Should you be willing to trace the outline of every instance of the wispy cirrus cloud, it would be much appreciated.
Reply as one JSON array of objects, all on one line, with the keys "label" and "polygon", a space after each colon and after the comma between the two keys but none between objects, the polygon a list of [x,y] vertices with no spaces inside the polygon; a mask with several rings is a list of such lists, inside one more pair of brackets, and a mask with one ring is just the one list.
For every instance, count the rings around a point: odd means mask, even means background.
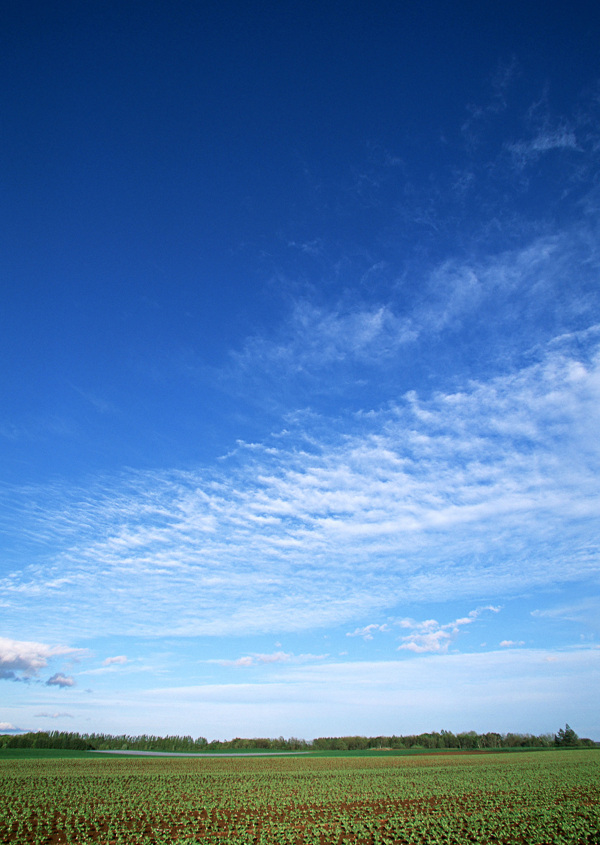
[{"label": "wispy cirrus cloud", "polygon": [[216,663],[222,666],[228,666],[239,668],[261,665],[284,664],[299,664],[326,659],[328,655],[301,654],[297,655],[280,651],[268,654],[260,653],[248,654],[232,660],[226,659],[212,659],[205,662]]},{"label": "wispy cirrus cloud", "polygon": [[573,129],[565,126],[554,129],[548,129],[540,132],[534,137],[526,141],[521,141],[508,145],[509,150],[521,167],[539,158],[543,154],[555,150],[570,150],[575,151],[580,149]]},{"label": "wispy cirrus cloud", "polygon": [[599,491],[600,451],[595,433],[600,429],[600,346],[597,328],[564,336],[536,353],[537,362],[494,378],[466,382],[453,392],[439,391],[424,398],[414,391],[382,408],[346,415],[342,422],[308,414],[264,442],[239,444],[237,452],[211,472],[130,472],[75,493],[49,488],[55,502],[19,515],[19,535],[44,544],[45,552],[31,568],[13,572],[2,580],[6,619],[38,618],[27,609],[45,603],[61,610],[52,617],[58,637],[84,616],[87,631],[193,635],[305,629],[344,622],[409,601],[451,597],[498,596],[531,587],[596,576],[598,569],[594,529]]},{"label": "wispy cirrus cloud", "polygon": [[583,624],[588,628],[596,631],[600,631],[600,597],[596,595],[590,595],[573,602],[555,607],[541,609],[537,608],[531,611],[531,616],[536,619],[543,619],[555,622],[567,621],[573,623]]},{"label": "wispy cirrus cloud", "polygon": [[329,368],[336,365],[379,364],[394,355],[399,348],[415,339],[418,334],[409,319],[398,317],[389,305],[385,304],[368,307],[360,306],[335,309],[319,307],[307,301],[301,301],[296,303],[290,316],[283,328],[279,339],[256,337],[249,339],[241,352],[231,354],[235,372],[253,375],[257,367],[275,372],[288,372],[300,375]]},{"label": "wispy cirrus cloud", "polygon": [[390,630],[388,625],[385,623],[381,624],[373,623],[361,628],[357,628],[352,632],[347,632],[346,637],[361,637],[366,641],[372,641],[376,632],[385,632]]},{"label": "wispy cirrus cloud", "polygon": [[51,719],[70,718],[74,718],[73,714],[65,712],[55,712],[51,713],[45,712],[35,713],[35,718],[47,718]]},{"label": "wispy cirrus cloud", "polygon": [[[212,379],[222,389],[254,405],[260,395],[261,409],[280,415],[306,406],[329,413],[334,398],[346,397],[349,407],[372,407],[397,400],[400,394],[424,379],[444,390],[447,369],[468,373],[470,377],[488,378],[493,371],[520,368],[536,346],[544,347],[557,335],[592,325],[597,318],[598,296],[595,282],[600,264],[600,253],[593,228],[581,223],[566,229],[550,228],[494,252],[474,250],[467,255],[451,254],[433,266],[412,271],[419,276],[419,286],[412,285],[408,295],[401,285],[396,292],[388,284],[384,300],[339,301],[336,305],[319,306],[307,300],[296,301],[287,318],[283,320],[276,331],[251,337],[230,357],[229,366],[213,374]],[[555,303],[568,283],[570,296],[557,310]]]}]

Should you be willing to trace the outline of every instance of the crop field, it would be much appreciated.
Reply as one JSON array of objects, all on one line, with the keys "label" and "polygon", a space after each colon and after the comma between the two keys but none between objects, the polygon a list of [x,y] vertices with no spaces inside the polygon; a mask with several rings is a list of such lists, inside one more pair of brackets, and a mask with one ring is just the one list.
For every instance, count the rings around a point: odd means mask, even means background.
[{"label": "crop field", "polygon": [[142,758],[120,757],[0,759],[0,843],[79,843],[145,845],[152,843],[274,845],[399,845],[406,843],[477,843],[526,845],[572,843],[600,843],[600,752],[593,751],[365,758]]}]

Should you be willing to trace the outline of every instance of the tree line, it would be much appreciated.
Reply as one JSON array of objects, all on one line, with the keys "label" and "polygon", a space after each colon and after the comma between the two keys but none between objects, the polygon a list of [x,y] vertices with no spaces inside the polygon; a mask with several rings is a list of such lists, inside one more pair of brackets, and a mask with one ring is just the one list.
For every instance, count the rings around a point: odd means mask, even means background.
[{"label": "tree line", "polygon": [[482,734],[472,731],[455,734],[446,730],[415,735],[369,736],[318,737],[310,741],[296,738],[239,738],[208,741],[203,737],[194,738],[190,736],[119,735],[54,731],[46,732],[30,732],[13,735],[0,735],[0,748],[25,748],[79,750],[125,750],[179,752],[194,753],[245,750],[286,751],[346,751],[382,749],[402,750],[411,749],[457,749],[461,750],[562,747],[567,748],[596,747],[596,743],[586,738],[580,738],[568,724],[555,734],[534,735],[530,734],[489,732]]}]

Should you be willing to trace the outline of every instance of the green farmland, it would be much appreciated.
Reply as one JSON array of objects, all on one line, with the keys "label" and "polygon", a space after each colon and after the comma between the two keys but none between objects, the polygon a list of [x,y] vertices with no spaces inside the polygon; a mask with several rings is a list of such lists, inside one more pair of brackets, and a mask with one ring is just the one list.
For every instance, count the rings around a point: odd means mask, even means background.
[{"label": "green farmland", "polygon": [[0,843],[146,845],[150,843],[280,845],[376,845],[475,843],[526,845],[572,843],[600,843],[600,753],[591,749],[540,753],[448,755],[402,757],[190,758],[42,757],[35,759],[0,759]]}]

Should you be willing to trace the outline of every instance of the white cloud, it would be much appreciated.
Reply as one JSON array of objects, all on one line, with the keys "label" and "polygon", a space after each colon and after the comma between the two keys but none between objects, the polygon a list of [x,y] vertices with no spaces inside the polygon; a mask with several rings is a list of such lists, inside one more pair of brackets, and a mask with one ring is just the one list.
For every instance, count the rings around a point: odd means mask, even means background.
[{"label": "white cloud", "polygon": [[48,718],[52,719],[69,718],[73,718],[73,714],[68,713],[64,712],[57,712],[49,713],[45,712],[35,713],[35,718]]},{"label": "white cloud", "polygon": [[64,673],[57,672],[46,681],[46,685],[51,686],[57,686],[62,688],[66,688],[71,687],[75,685],[75,681],[73,677],[64,675]]},{"label": "white cloud", "polygon": [[128,663],[128,658],[124,655],[119,655],[112,657],[106,658],[103,662],[103,666],[119,665],[123,665]]},{"label": "white cloud", "polygon": [[12,723],[4,721],[0,721],[0,732],[11,732],[18,731],[21,730],[12,724]]},{"label": "white cloud", "polygon": [[357,628],[352,632],[345,633],[347,637],[354,637],[361,636],[364,640],[369,641],[373,640],[373,634],[376,632],[382,632],[389,631],[389,628],[387,624],[378,624],[374,623],[363,627],[364,628]]},{"label": "white cloud", "polygon": [[76,649],[64,646],[50,646],[39,642],[19,641],[0,637],[0,678],[12,680],[26,680],[36,677],[41,669],[46,667],[50,659],[57,656],[70,657],[77,657],[86,653],[81,649]]},{"label": "white cloud", "polygon": [[[414,392],[382,408],[334,420],[302,414],[265,443],[243,444],[214,471],[132,472],[68,494],[50,488],[49,499],[33,514],[19,513],[19,536],[40,539],[55,553],[1,580],[5,620],[16,627],[26,618],[33,631],[49,630],[43,607],[52,608],[53,638],[63,638],[84,617],[89,635],[109,633],[198,636],[305,630],[331,624],[347,624],[408,602],[505,596],[526,589],[595,577],[600,569],[594,545],[600,482],[600,357],[598,335],[564,337],[547,348],[537,362],[492,379],[467,381],[453,390],[422,396]],[[441,626],[410,647],[445,649],[448,630]]]},{"label": "white cloud", "polygon": [[521,141],[508,145],[509,150],[521,166],[525,165],[538,159],[541,154],[554,150],[572,150],[576,151],[580,149],[573,128],[564,126],[552,130],[546,129],[527,141]]},{"label": "white cloud", "polygon": [[[251,338],[242,351],[232,355],[233,368],[230,377],[249,379],[253,383],[257,377],[280,377],[283,372],[291,378],[350,364],[377,365],[389,360],[405,345],[415,340],[418,334],[410,319],[397,316],[389,305],[382,304],[371,307],[324,309],[304,301],[296,304],[288,322],[282,329],[281,339]],[[329,384],[329,389],[335,390],[335,385]]]},{"label": "white cloud", "polygon": [[499,612],[500,607],[488,606],[473,610],[467,616],[455,620],[449,623],[441,624],[432,619],[421,622],[417,622],[411,619],[403,619],[398,623],[402,628],[411,629],[410,633],[401,638],[402,642],[398,649],[411,651],[415,653],[447,653],[450,645],[454,642],[462,627],[469,625],[475,621],[484,611]]},{"label": "white cloud", "polygon": [[304,663],[309,661],[326,659],[327,655],[300,654],[300,655],[280,651],[269,654],[253,653],[233,660],[221,659],[211,659],[205,662],[216,663],[223,666],[240,667],[247,667],[259,665],[268,665],[282,663]]},{"label": "white cloud", "polygon": [[446,653],[448,649],[453,633],[457,633],[457,630],[453,631],[449,631],[444,628],[439,626],[435,620],[430,620],[429,622],[423,623],[423,627],[419,633],[415,632],[403,638],[403,642],[398,648],[412,651],[416,653],[436,652],[441,653]]},{"label": "white cloud", "polygon": [[[597,319],[598,302],[596,281],[600,260],[596,233],[583,225],[562,231],[546,231],[515,247],[503,246],[502,251],[483,254],[475,250],[468,256],[451,256],[423,272],[422,293],[415,294],[413,281],[410,306],[403,296],[396,298],[386,285],[387,299],[383,302],[333,305],[325,309],[304,301],[297,303],[277,332],[249,339],[238,352],[232,354],[229,369],[212,374],[214,382],[254,409],[259,405],[261,414],[292,415],[309,406],[313,411],[339,404],[341,396],[348,406],[374,410],[395,402],[409,388],[432,379],[431,367],[454,377],[466,368],[473,373],[514,370],[524,354],[531,360],[532,351],[548,343],[552,336]],[[348,420],[323,420],[335,430],[344,431]],[[551,134],[547,132],[536,146],[549,145]]]},{"label": "white cloud", "polygon": [[283,651],[279,651],[271,654],[257,654],[253,656],[256,662],[269,664],[271,663],[288,662],[294,656]]},{"label": "white cloud", "polygon": [[525,641],[502,640],[499,645],[503,648],[511,648],[525,645]]},{"label": "white cloud", "polygon": [[236,667],[243,667],[252,666],[254,663],[252,656],[246,655],[248,656],[243,656],[234,660],[230,661],[225,660],[217,661],[226,666],[228,665]]},{"label": "white cloud", "polygon": [[555,621],[560,621],[565,620],[574,623],[582,623],[587,627],[596,631],[600,630],[600,596],[592,595],[571,603],[543,609],[535,609],[531,612],[531,616],[538,619],[545,619]]}]

